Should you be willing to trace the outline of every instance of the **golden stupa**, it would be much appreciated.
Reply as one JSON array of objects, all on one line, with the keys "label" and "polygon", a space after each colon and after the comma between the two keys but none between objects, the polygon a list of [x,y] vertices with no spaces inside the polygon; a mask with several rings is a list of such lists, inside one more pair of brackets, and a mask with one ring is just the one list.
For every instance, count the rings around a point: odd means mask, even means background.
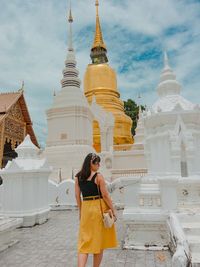
[{"label": "golden stupa", "polygon": [[[107,52],[106,46],[103,40],[100,23],[98,9],[99,4],[97,0],[96,1],[96,28],[94,40],[90,55],[92,60],[92,64],[89,64],[86,70],[84,81],[84,92],[87,99],[91,104],[93,95],[95,95],[97,103],[106,110],[110,112],[114,115],[115,119],[114,132],[114,145],[133,144],[133,138],[131,132],[132,121],[130,117],[125,114],[124,109],[124,103],[120,98],[120,94],[117,88],[117,80],[115,71],[110,67],[108,63]],[[97,121],[94,121],[93,126],[93,145],[97,152],[100,152],[101,149],[100,132],[99,126]]]}]

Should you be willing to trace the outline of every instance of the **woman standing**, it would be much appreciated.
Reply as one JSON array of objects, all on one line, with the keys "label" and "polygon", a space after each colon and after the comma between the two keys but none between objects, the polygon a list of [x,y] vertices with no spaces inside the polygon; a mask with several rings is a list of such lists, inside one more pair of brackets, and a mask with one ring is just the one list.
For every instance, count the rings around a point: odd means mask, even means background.
[{"label": "woman standing", "polygon": [[[107,248],[111,248],[118,247],[117,234],[116,236],[115,224],[110,228],[105,228],[103,224],[102,216],[100,206],[100,200],[101,202],[103,211],[108,210],[113,213],[116,222],[117,219],[116,212],[112,203],[111,199],[107,190],[105,181],[103,176],[99,173],[97,171],[100,165],[100,157],[94,153],[91,153],[86,156],[81,171],[76,175],[75,186],[75,194],[77,203],[79,210],[79,217],[80,221],[77,250],[78,248],[78,267],[85,267],[87,262],[88,256],[89,253],[93,254],[93,267],[99,267],[103,257],[103,250]],[[100,198],[99,197],[97,184],[99,186]],[[81,193],[84,199],[81,201]]]}]

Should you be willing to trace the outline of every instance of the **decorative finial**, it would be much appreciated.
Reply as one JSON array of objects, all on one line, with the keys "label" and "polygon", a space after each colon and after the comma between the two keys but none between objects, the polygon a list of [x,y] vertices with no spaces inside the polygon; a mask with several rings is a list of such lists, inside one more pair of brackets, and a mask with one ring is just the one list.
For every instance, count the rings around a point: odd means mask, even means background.
[{"label": "decorative finial", "polygon": [[59,183],[63,182],[62,181],[62,177],[61,168],[59,168]]},{"label": "decorative finial", "polygon": [[105,63],[109,61],[108,60],[106,54],[107,51],[106,46],[104,42],[102,33],[101,28],[99,16],[99,11],[98,9],[99,5],[99,1],[97,0],[95,1],[96,11],[96,27],[94,39],[93,45],[91,51],[91,58],[93,63],[97,64],[101,63]]},{"label": "decorative finial", "polygon": [[139,115],[141,115],[142,111],[141,104],[139,107]]},{"label": "decorative finial", "polygon": [[72,24],[73,20],[71,8],[71,1],[70,3],[69,13],[68,22],[68,49],[66,58],[65,63],[65,67],[63,71],[63,77],[61,81],[62,87],[63,88],[72,86],[77,88],[81,88],[80,87],[81,82],[78,76],[78,72],[76,68],[76,63],[75,52],[73,47],[72,36]]},{"label": "decorative finial", "polygon": [[[159,97],[164,97],[170,95],[178,95],[180,94],[181,86],[177,81],[176,79],[176,75],[174,74],[173,70],[170,65],[169,62],[168,56],[166,51],[164,51],[163,59],[164,61],[163,68],[161,72],[160,79],[160,83],[158,84],[157,91]],[[156,108],[154,108],[153,109],[156,113]]]},{"label": "decorative finial", "polygon": [[164,68],[167,69],[165,68],[170,68],[169,63],[169,61],[168,56],[166,51],[164,51]]},{"label": "decorative finial", "polygon": [[98,9],[99,5],[99,1],[97,0],[96,0],[95,4],[96,8],[96,17],[99,17],[99,13]]},{"label": "decorative finial", "polygon": [[141,103],[141,97],[142,99],[140,92],[138,94],[138,105],[140,109]]},{"label": "decorative finial", "polygon": [[22,85],[20,89],[17,91],[21,92],[19,91],[24,91],[24,81],[22,81]]},{"label": "decorative finial", "polygon": [[140,92],[138,94],[138,104],[139,110],[137,118],[139,120],[142,113],[141,104],[141,97],[142,99]]},{"label": "decorative finial", "polygon": [[68,15],[69,29],[69,38],[68,36],[69,40],[68,45],[68,49],[69,51],[73,51],[72,36],[72,26],[73,20],[71,8],[71,1],[70,1],[69,16]]},{"label": "decorative finial", "polygon": [[97,0],[96,0],[95,4],[96,8],[96,29],[94,41],[92,49],[96,47],[101,47],[105,49],[106,49],[106,46],[103,40],[103,38],[100,24],[99,15],[98,9],[99,5],[99,1]]},{"label": "decorative finial", "polygon": [[71,0],[70,3],[70,7],[68,21],[70,23],[74,22],[73,21],[72,13],[71,8]]},{"label": "decorative finial", "polygon": [[74,180],[74,168],[72,168],[72,180]]}]

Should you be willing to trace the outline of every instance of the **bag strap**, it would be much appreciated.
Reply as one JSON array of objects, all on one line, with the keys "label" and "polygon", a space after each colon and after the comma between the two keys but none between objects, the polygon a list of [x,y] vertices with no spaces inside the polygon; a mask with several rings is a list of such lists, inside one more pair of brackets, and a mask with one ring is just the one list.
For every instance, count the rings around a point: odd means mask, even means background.
[{"label": "bag strap", "polygon": [[101,202],[100,197],[100,189],[98,183],[97,185],[99,198],[100,206],[102,217],[103,219],[103,211]]}]

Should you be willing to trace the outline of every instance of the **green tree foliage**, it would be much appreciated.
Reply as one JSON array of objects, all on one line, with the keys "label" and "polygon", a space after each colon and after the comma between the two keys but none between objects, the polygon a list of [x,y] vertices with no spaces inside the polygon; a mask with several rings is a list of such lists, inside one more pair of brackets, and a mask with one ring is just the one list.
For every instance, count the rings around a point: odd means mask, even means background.
[{"label": "green tree foliage", "polygon": [[[126,100],[128,101],[124,101],[124,108],[126,115],[128,115],[132,120],[133,121],[131,131],[133,136],[134,134],[135,136],[135,130],[137,126],[137,122],[139,113],[139,105],[137,105],[137,104],[134,100],[130,99]],[[142,104],[140,109],[145,110],[145,108]]]}]

